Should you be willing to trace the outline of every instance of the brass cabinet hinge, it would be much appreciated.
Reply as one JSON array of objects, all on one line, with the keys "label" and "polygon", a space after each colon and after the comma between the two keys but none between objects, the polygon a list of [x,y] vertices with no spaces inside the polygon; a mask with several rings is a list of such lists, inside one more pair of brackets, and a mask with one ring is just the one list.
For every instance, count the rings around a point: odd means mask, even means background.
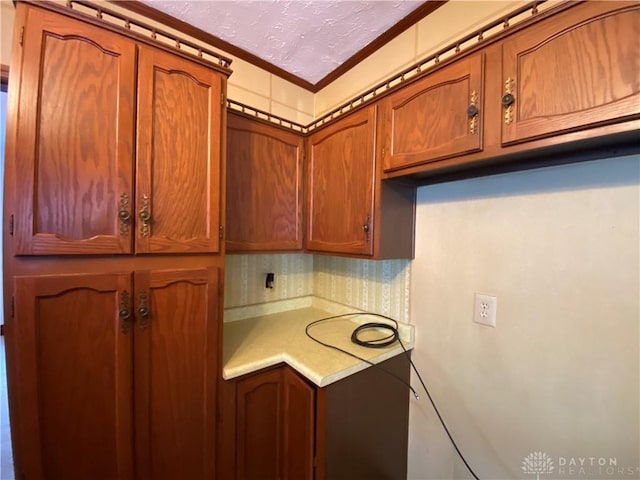
[{"label": "brass cabinet hinge", "polygon": [[223,239],[224,231],[224,229],[222,225],[220,225],[219,228],[219,239]]},{"label": "brass cabinet hinge", "polygon": [[12,237],[14,234],[14,214],[12,214],[10,215],[9,224],[9,233]]},{"label": "brass cabinet hinge", "polygon": [[221,92],[220,97],[220,103],[223,107],[225,104],[225,96],[224,92]]},{"label": "brass cabinet hinge", "polygon": [[24,40],[24,34],[25,28],[23,25],[21,28],[20,34],[19,45],[22,46],[23,46]]}]

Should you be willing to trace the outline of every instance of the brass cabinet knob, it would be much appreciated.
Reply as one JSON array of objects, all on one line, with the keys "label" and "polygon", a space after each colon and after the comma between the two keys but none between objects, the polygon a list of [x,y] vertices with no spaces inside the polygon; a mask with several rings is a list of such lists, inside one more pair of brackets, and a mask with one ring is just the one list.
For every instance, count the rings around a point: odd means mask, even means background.
[{"label": "brass cabinet knob", "polygon": [[479,110],[477,106],[472,104],[467,108],[467,112],[466,112],[469,118],[472,118],[476,116],[479,112]]},{"label": "brass cabinet knob", "polygon": [[512,105],[515,101],[515,98],[513,94],[509,93],[505,93],[502,98],[501,102],[504,107],[508,107]]},{"label": "brass cabinet knob", "polygon": [[129,308],[125,307],[121,307],[119,311],[119,316],[122,320],[126,320],[130,318],[131,314],[131,312]]}]

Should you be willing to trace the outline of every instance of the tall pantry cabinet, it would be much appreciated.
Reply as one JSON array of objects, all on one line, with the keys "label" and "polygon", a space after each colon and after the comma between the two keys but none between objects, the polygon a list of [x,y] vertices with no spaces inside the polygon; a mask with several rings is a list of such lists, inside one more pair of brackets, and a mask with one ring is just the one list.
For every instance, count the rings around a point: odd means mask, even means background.
[{"label": "tall pantry cabinet", "polygon": [[5,183],[4,232],[5,326],[11,415],[17,479],[203,479],[215,476],[216,385],[220,364],[222,270],[224,257],[222,242],[224,195],[224,103],[228,68],[128,35],[60,7],[18,2],[10,80]]}]

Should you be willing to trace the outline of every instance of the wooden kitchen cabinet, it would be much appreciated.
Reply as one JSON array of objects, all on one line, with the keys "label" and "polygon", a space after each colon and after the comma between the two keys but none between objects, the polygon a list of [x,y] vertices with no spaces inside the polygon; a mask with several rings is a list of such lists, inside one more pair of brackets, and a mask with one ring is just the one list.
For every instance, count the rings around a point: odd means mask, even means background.
[{"label": "wooden kitchen cabinet", "polygon": [[501,169],[543,166],[579,158],[580,154],[592,154],[596,150],[610,154],[618,146],[625,148],[634,143],[640,117],[640,11],[638,2],[586,2],[565,2],[531,18],[523,24],[484,40],[466,54],[448,59],[380,100],[380,138],[384,139],[384,179],[409,177],[420,182],[438,177],[453,179],[473,175],[472,171],[495,173]]},{"label": "wooden kitchen cabinet", "polygon": [[384,125],[383,130],[384,145],[383,161],[385,170],[391,170],[482,150],[483,143],[484,89],[484,55],[480,53],[463,59],[435,72],[387,97],[380,102],[381,121]]},{"label": "wooden kitchen cabinet", "polygon": [[313,385],[287,365],[277,366],[222,383],[221,422],[219,431],[221,451],[218,476],[221,480],[326,479],[367,479],[381,478],[399,480],[406,479],[407,467],[409,390],[405,385],[380,369],[384,369],[409,383],[409,362],[402,354],[321,388]]},{"label": "wooden kitchen cabinet", "polygon": [[250,376],[237,382],[237,480],[250,480],[285,479],[296,480],[313,480],[313,474],[315,389],[290,368],[284,366],[255,375]]},{"label": "wooden kitchen cabinet", "polygon": [[381,165],[377,160],[376,127],[377,105],[369,105],[311,134],[308,139],[306,249],[313,252],[374,258],[413,258],[413,229],[415,201],[415,188],[408,184],[380,181]]},{"label": "wooden kitchen cabinet", "polygon": [[23,39],[21,87],[18,111],[17,145],[15,163],[17,184],[13,222],[16,243],[15,253],[21,255],[131,253],[132,245],[128,227],[119,220],[119,211],[126,202],[127,215],[131,215],[135,112],[135,86],[136,44],[126,38],[59,15],[30,7],[27,15]]},{"label": "wooden kitchen cabinet", "polygon": [[219,269],[213,268],[139,271],[134,273],[134,296],[131,307],[135,309],[134,336],[134,397],[136,478],[173,480],[179,478],[204,480],[214,478],[216,453],[216,414],[217,380],[220,374],[219,291]]},{"label": "wooden kitchen cabinet", "polygon": [[216,396],[218,337],[218,269],[184,269],[125,273],[21,276],[15,281],[16,368],[20,375],[19,399],[21,415],[15,428],[20,429],[21,475],[30,479],[127,479],[134,478],[173,479],[178,478],[205,479],[213,476],[215,452],[215,407],[209,399]]},{"label": "wooden kitchen cabinet", "polygon": [[130,320],[119,317],[119,308],[125,308],[130,315],[130,300],[125,300],[125,292],[132,293],[130,273],[108,274],[29,276],[17,278],[15,284],[15,337],[17,358],[8,360],[14,363],[20,377],[20,385],[10,385],[16,393],[22,415],[12,417],[12,429],[19,431],[19,442],[12,447],[20,453],[21,463],[16,470],[21,479],[133,479],[132,352],[133,334]]},{"label": "wooden kitchen cabinet", "polygon": [[228,252],[286,251],[302,250],[303,245],[303,149],[304,139],[301,135],[229,112],[227,123],[227,155],[226,248]]},{"label": "wooden kitchen cabinet", "polygon": [[16,3],[14,42],[8,105],[4,201],[4,327],[16,478],[32,480],[75,479],[209,479],[216,475],[216,427],[217,387],[220,373],[223,251],[220,238],[224,189],[224,165],[220,163],[226,126],[222,108],[229,69],[161,45],[57,3]]},{"label": "wooden kitchen cabinet", "polygon": [[636,2],[585,2],[513,35],[504,41],[502,49],[503,116],[501,120],[503,144],[510,144],[611,123],[620,123],[640,114],[640,4]]},{"label": "wooden kitchen cabinet", "polygon": [[138,69],[138,99],[136,173],[136,253],[216,253],[220,251],[221,224],[221,196],[223,192],[221,181],[221,146],[223,131],[223,85],[226,78],[217,71],[154,48],[140,45]]},{"label": "wooden kitchen cabinet", "polygon": [[214,70],[71,18],[32,8],[26,21],[17,132],[16,180],[18,185],[13,222],[17,255],[57,255],[203,252],[219,252],[221,173],[220,169],[223,75]]}]

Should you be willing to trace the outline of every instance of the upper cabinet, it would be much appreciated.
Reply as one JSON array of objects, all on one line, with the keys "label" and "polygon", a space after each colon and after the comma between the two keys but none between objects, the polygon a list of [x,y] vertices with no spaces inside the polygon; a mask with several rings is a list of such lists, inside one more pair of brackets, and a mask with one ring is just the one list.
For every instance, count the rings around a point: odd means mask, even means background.
[{"label": "upper cabinet", "polygon": [[410,185],[380,181],[381,171],[376,140],[377,132],[376,115],[378,105],[371,105],[346,116],[332,124],[313,133],[308,139],[306,248],[312,252],[358,256],[378,259],[385,258],[413,258],[413,230],[415,199],[415,188]]},{"label": "upper cabinet", "polygon": [[[412,175],[419,179],[436,174],[459,171],[493,163],[538,158],[537,164],[542,166],[550,154],[566,152],[572,144],[571,152],[594,147],[593,138],[602,138],[601,144],[629,141],[631,134],[639,128],[640,108],[640,4],[636,2],[565,2],[551,8],[512,33],[506,31],[494,40],[483,40],[470,53],[449,59],[380,100],[381,135],[384,139],[384,163],[385,179]],[[536,155],[541,149],[545,149],[545,155]]]},{"label": "upper cabinet", "polygon": [[508,144],[609,123],[623,122],[640,113],[640,4],[636,2],[587,2],[577,8],[572,8],[510,37],[502,46],[503,95],[502,142]]},{"label": "upper cabinet", "polygon": [[74,20],[35,9],[30,9],[23,42],[23,62],[17,136],[14,228],[17,254],[130,253],[132,245],[129,223],[120,217],[132,215],[133,187],[132,182],[134,146],[136,45],[128,39]]},{"label": "upper cabinet", "polygon": [[369,107],[346,117],[332,125],[310,136],[308,143],[309,153],[308,176],[308,204],[307,249],[318,251],[367,255],[373,255],[374,211],[375,146],[375,125],[376,107]]},{"label": "upper cabinet", "polygon": [[384,130],[386,143],[383,155],[384,169],[391,169],[481,150],[483,141],[482,128],[484,94],[483,85],[483,53],[465,58],[424,78],[385,98],[381,103],[381,120],[386,126]]},{"label": "upper cabinet", "polygon": [[303,150],[304,138],[298,134],[229,112],[227,124],[227,152],[226,251],[231,252],[286,251],[302,250],[303,245],[303,185]]},{"label": "upper cabinet", "polygon": [[13,222],[16,255],[28,255],[218,252],[220,220],[220,150],[224,75],[193,62],[70,18],[31,8],[23,39],[22,69],[17,131],[15,202]]},{"label": "upper cabinet", "polygon": [[137,126],[135,234],[137,253],[214,253],[220,250],[221,145],[223,104],[223,77],[218,73],[205,67],[154,48],[140,46],[138,72],[138,105]]}]

